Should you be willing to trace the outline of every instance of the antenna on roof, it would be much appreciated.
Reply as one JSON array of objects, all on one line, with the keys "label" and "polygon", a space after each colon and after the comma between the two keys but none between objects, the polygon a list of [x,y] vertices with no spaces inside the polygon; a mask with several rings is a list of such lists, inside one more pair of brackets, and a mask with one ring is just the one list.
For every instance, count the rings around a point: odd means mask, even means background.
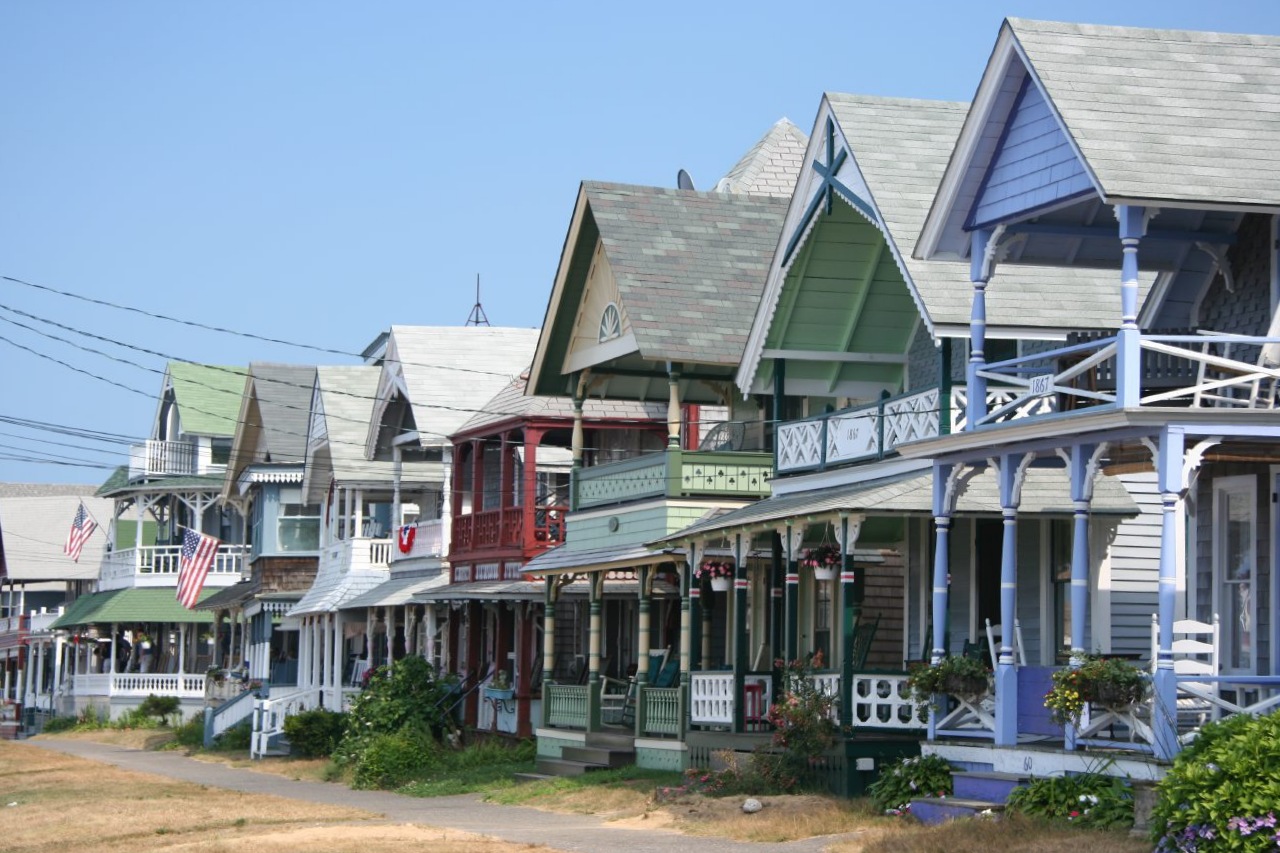
[{"label": "antenna on roof", "polygon": [[695,188],[693,181],[689,173],[684,169],[679,169],[677,176],[677,187],[682,190],[694,190]]},{"label": "antenna on roof", "polygon": [[490,326],[489,321],[480,301],[480,274],[476,275],[476,301],[469,315],[465,324],[467,326]]}]

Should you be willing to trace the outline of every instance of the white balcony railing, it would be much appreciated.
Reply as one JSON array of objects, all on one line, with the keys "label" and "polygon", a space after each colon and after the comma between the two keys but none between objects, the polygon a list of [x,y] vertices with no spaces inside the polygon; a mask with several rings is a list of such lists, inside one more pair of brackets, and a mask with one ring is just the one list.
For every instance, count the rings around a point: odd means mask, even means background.
[{"label": "white balcony railing", "polygon": [[144,443],[131,446],[129,476],[131,480],[157,476],[189,476],[197,473],[197,446],[192,442],[149,440]]},{"label": "white balcony railing", "polygon": [[[180,569],[181,545],[166,545],[124,549],[108,552],[104,557],[100,568],[99,589],[104,591],[133,587],[162,587],[175,585]],[[246,550],[243,545],[220,545],[204,585],[215,587],[228,586],[239,581],[243,570]]]},{"label": "white balcony railing", "polygon": [[443,522],[440,518],[418,522],[415,526],[416,530],[411,547],[407,552],[403,551],[398,543],[391,553],[392,559],[396,561],[443,557]]},{"label": "white balcony railing", "polygon": [[356,537],[334,541],[321,549],[319,569],[321,573],[335,571],[342,573],[372,569],[389,569],[392,559],[392,553],[397,550],[393,539],[379,538]]},{"label": "white balcony railing", "polygon": [[205,674],[194,674],[117,673],[113,674],[77,674],[72,677],[72,693],[78,697],[137,697],[144,698],[149,695],[176,696],[183,699],[203,699],[205,694]]}]

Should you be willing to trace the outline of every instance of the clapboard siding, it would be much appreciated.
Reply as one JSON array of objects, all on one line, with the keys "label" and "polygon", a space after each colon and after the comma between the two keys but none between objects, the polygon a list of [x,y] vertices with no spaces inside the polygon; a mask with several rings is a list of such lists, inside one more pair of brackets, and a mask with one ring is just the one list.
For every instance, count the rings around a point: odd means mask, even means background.
[{"label": "clapboard siding", "polygon": [[1006,133],[986,175],[973,216],[974,225],[994,223],[1012,214],[1048,205],[1091,189],[1091,182],[1062,129],[1037,87],[1027,80],[1009,119]]},{"label": "clapboard siding", "polygon": [[1111,651],[1120,654],[1148,655],[1150,651],[1150,616],[1157,608],[1162,515],[1160,497],[1155,473],[1145,472],[1119,475],[1119,479],[1139,508],[1139,515],[1120,521],[1110,550],[1111,566]]}]

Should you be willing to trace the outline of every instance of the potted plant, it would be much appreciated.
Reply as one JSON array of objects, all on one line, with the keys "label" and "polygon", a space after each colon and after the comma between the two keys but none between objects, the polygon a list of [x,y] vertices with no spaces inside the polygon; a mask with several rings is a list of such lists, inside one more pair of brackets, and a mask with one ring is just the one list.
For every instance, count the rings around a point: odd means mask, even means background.
[{"label": "potted plant", "polygon": [[945,694],[958,697],[970,702],[976,701],[990,690],[990,670],[981,660],[963,656],[947,656],[936,665],[926,665],[918,666],[910,672],[907,681],[910,696],[915,705],[920,719],[925,720],[936,694]]},{"label": "potted plant", "polygon": [[816,547],[804,550],[801,555],[800,564],[813,572],[815,579],[822,580],[830,580],[834,578],[842,566],[842,556],[838,547],[828,544],[824,544]]},{"label": "potted plant", "polygon": [[489,684],[485,686],[484,691],[486,698],[494,700],[506,700],[512,698],[514,691],[511,685],[508,672],[504,669],[500,669],[493,678]]},{"label": "potted plant", "polygon": [[732,585],[734,570],[734,563],[730,559],[711,558],[703,561],[695,573],[697,579],[709,578],[713,591],[728,591]]},{"label": "potted plant", "polygon": [[1045,696],[1045,706],[1050,709],[1055,722],[1078,724],[1086,703],[1095,704],[1113,711],[1125,711],[1144,701],[1149,693],[1149,681],[1146,671],[1123,659],[1089,656],[1079,667],[1057,670],[1052,675],[1053,685]]}]

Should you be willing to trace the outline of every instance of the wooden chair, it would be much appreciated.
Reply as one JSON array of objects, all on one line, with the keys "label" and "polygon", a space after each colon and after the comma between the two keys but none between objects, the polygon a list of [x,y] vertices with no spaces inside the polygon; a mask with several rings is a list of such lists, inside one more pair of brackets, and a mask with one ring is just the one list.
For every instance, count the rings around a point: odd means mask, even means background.
[{"label": "wooden chair", "polygon": [[865,669],[880,619],[880,615],[876,614],[873,620],[860,619],[855,628],[850,653],[853,671],[856,673]]},{"label": "wooden chair", "polygon": [[[999,651],[1003,636],[1003,630],[1001,625],[993,625],[989,619],[985,619],[985,624],[988,643],[988,648],[992,669],[996,669],[998,665]],[[1027,664],[1019,620],[1015,619],[1012,647],[1014,654],[1014,661],[1017,666],[1026,666]]]},{"label": "wooden chair", "polygon": [[[1276,408],[1277,386],[1280,382],[1274,372],[1280,368],[1280,343],[1261,344],[1253,366],[1257,371],[1249,371],[1245,365],[1210,365],[1207,360],[1200,360],[1193,405],[1199,407],[1208,403],[1215,406],[1231,406],[1253,408]],[[1202,330],[1198,333],[1207,337],[1202,347],[1202,356],[1211,356],[1214,344],[1213,338],[1228,333]],[[1273,316],[1265,337],[1280,338],[1280,310]],[[1249,345],[1222,342],[1220,356],[1230,360],[1232,347]]]},{"label": "wooden chair", "polygon": [[[1179,676],[1176,702],[1179,732],[1189,732],[1220,716],[1222,708],[1217,699],[1217,688],[1214,682],[1200,682],[1183,680],[1182,676],[1217,676],[1220,672],[1220,626],[1218,614],[1214,614],[1211,623],[1188,619],[1173,622],[1172,650],[1174,671]],[[1152,671],[1157,666],[1159,646],[1159,625],[1157,615],[1152,614]]]}]

